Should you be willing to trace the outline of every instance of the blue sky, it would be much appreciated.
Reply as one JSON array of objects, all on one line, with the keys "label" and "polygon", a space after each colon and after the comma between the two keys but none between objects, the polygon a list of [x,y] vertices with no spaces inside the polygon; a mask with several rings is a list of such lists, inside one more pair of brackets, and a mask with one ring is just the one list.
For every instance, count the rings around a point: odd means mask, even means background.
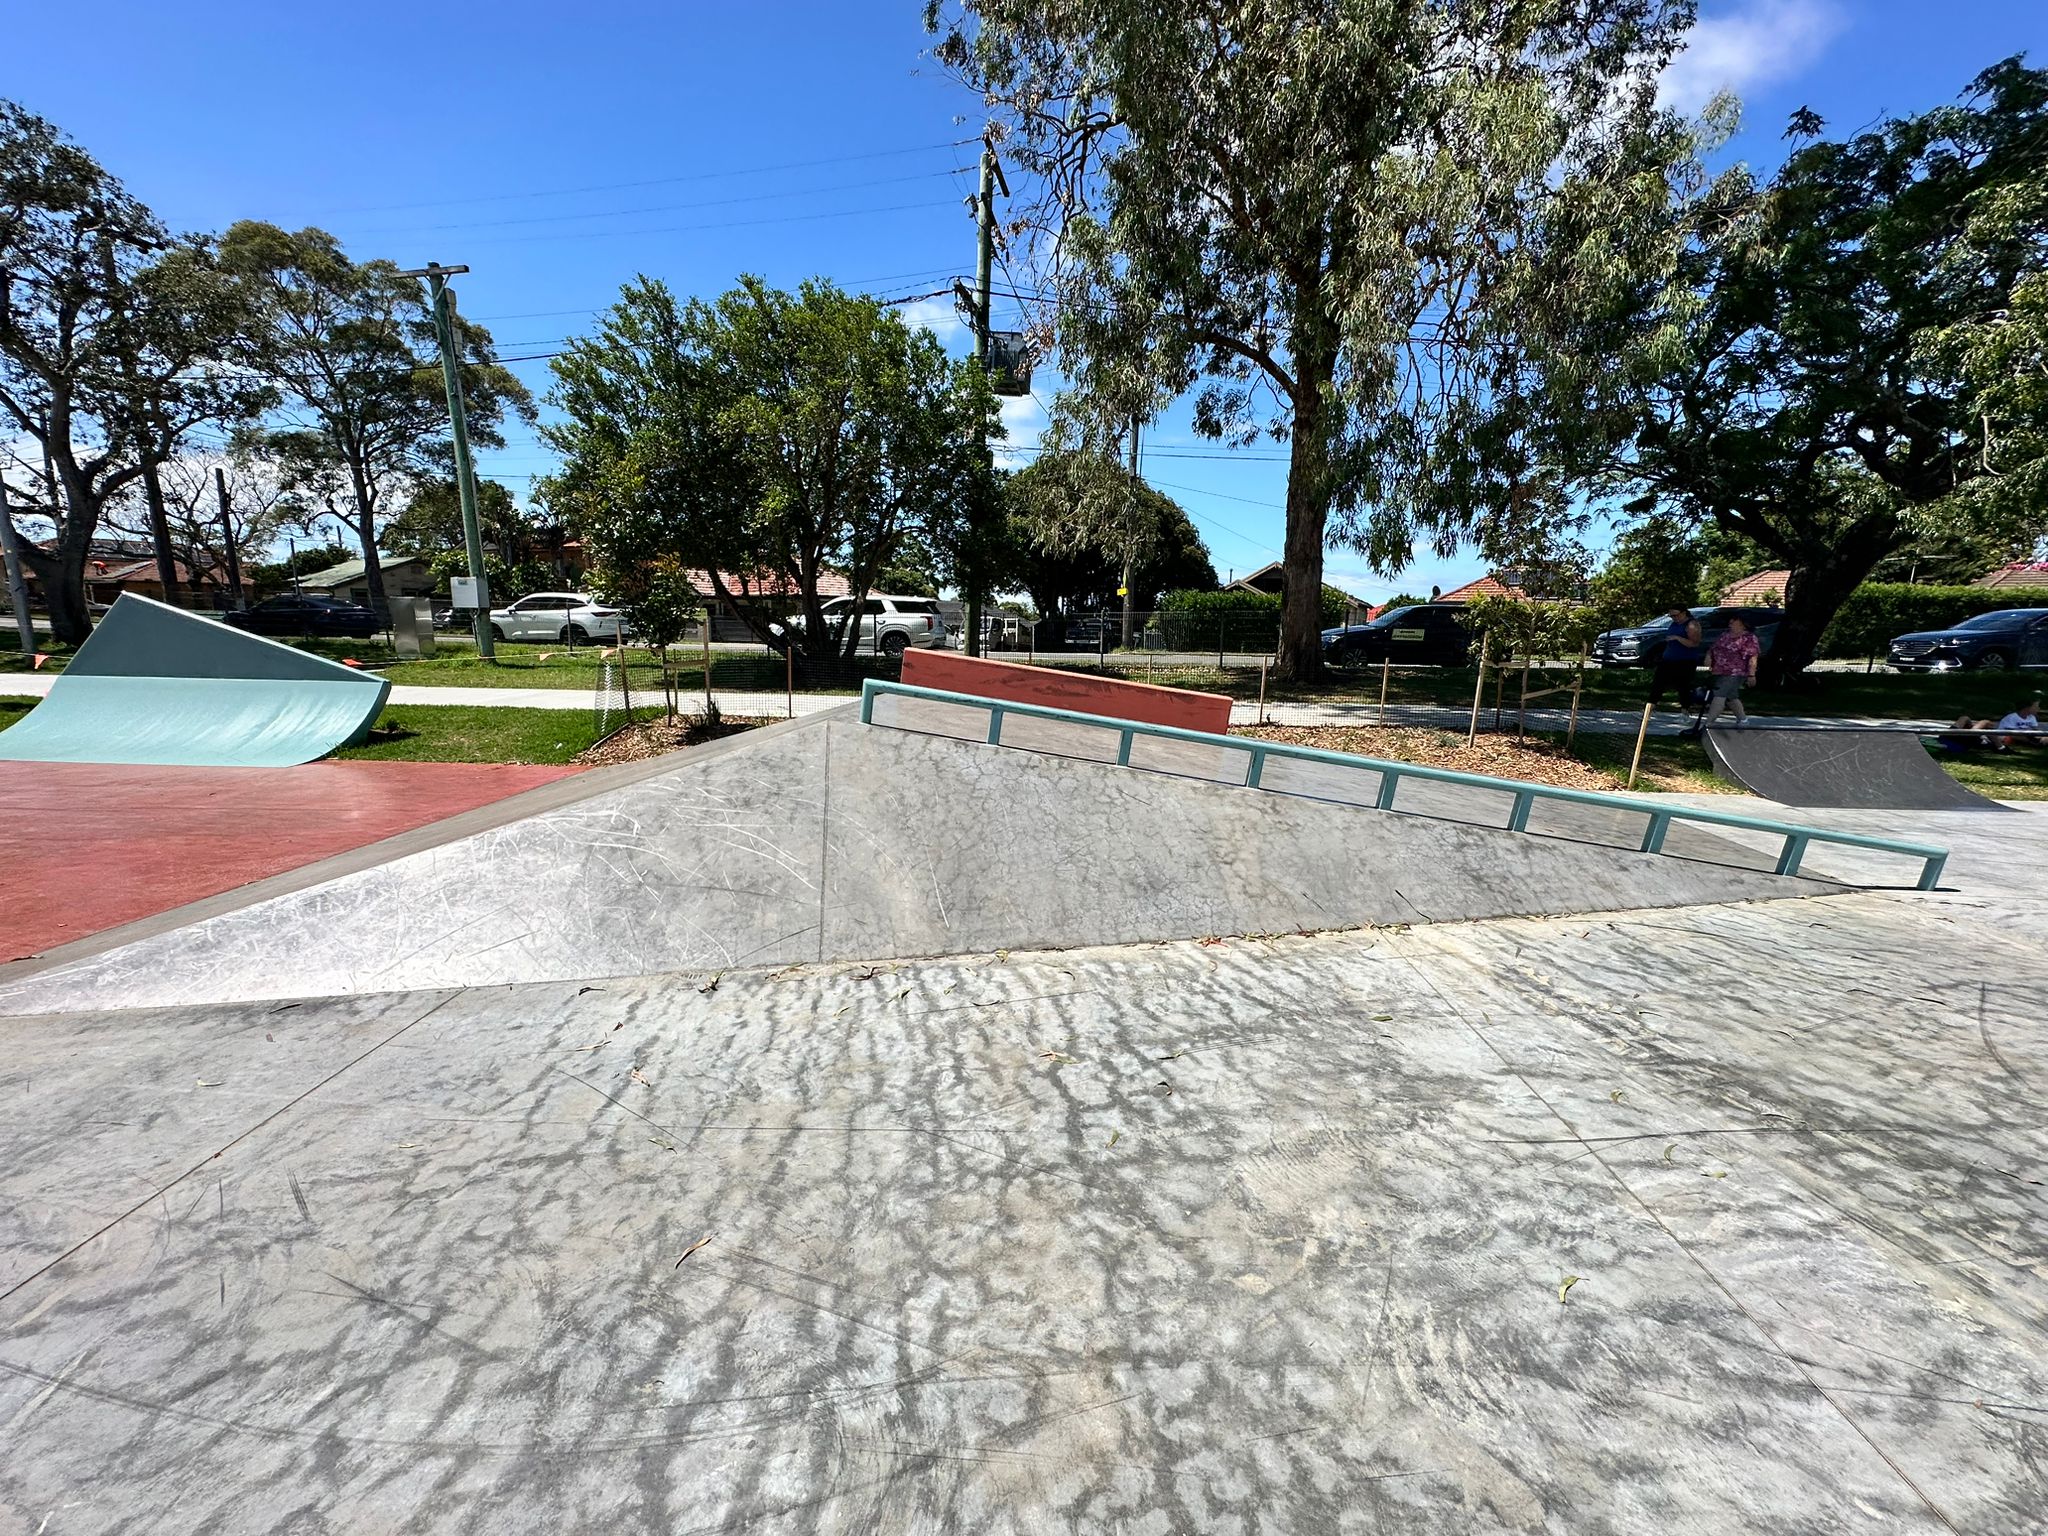
[{"label": "blue sky", "polygon": [[[363,0],[347,8],[236,0],[107,0],[90,10],[91,50],[80,49],[81,13],[63,5],[17,8],[0,90],[64,127],[177,228],[218,229],[240,216],[333,229],[357,256],[471,264],[458,289],[463,311],[486,322],[538,394],[549,382],[543,354],[588,325],[624,281],[646,272],[686,293],[717,294],[744,270],[789,286],[814,273],[890,297],[919,295],[972,272],[971,179],[976,102],[923,61],[917,1],[730,6],[641,3],[578,6],[515,0],[484,7]],[[1730,152],[1770,166],[1787,113],[1810,104],[1840,132],[1949,99],[1982,67],[2015,51],[2048,58],[2048,5],[2029,0],[1705,0],[1693,46],[1666,84],[1674,100],[1694,106],[1721,85],[1744,97],[1746,128]],[[1222,571],[1244,572],[1278,557],[1284,468],[1271,449],[1233,456],[1197,440],[1175,412],[1147,434],[1145,474],[1190,510]],[[1479,575],[1475,560],[1424,561],[1390,581],[1333,548],[1330,578],[1368,598]],[[520,493],[549,460],[529,432],[479,464]],[[1042,415],[1025,400],[1011,412],[1016,441],[1031,442]],[[914,307],[957,343],[945,301]]]}]

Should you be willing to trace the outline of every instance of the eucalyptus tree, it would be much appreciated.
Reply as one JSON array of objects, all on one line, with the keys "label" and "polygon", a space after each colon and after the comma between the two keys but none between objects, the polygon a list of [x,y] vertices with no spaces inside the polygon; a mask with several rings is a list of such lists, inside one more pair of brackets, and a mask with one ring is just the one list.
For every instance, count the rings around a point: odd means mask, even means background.
[{"label": "eucalyptus tree", "polygon": [[232,364],[248,319],[245,294],[203,237],[175,236],[91,156],[46,121],[10,102],[0,101],[0,430],[31,452],[6,475],[9,503],[52,530],[48,540],[26,542],[24,557],[39,581],[58,640],[77,645],[90,631],[83,578],[92,542],[110,507],[131,494],[143,495],[162,564],[169,566],[165,509],[156,473],[202,424],[233,425],[267,403],[262,385]]},{"label": "eucalyptus tree", "polygon": [[1554,495],[1559,467],[1537,462],[1527,430],[1531,412],[1556,397],[1527,387],[1532,341],[1627,278],[1669,263],[1664,214],[1672,178],[1692,174],[1690,131],[1656,104],[1656,79],[1694,17],[1688,0],[936,0],[925,12],[941,59],[981,93],[1001,145],[1037,188],[1012,232],[1043,294],[1065,366],[1098,418],[1124,419],[1159,395],[1193,391],[1196,429],[1237,445],[1267,437],[1289,443],[1281,670],[1298,678],[1320,670],[1320,579],[1327,538],[1362,550],[1383,570],[1406,564],[1418,534],[1448,546],[1479,528],[1497,538]]},{"label": "eucalyptus tree", "polygon": [[[386,603],[377,542],[385,516],[403,506],[419,483],[451,474],[452,444],[439,354],[432,319],[419,285],[389,260],[354,261],[331,234],[314,228],[290,233],[272,224],[243,220],[221,238],[221,261],[248,287],[259,316],[247,350],[248,364],[276,390],[280,402],[268,422],[247,439],[275,462],[302,520],[330,516],[347,527],[360,549],[373,606]],[[478,447],[502,447],[506,419],[535,420],[532,396],[517,376],[497,361],[489,331],[457,314],[455,324],[470,440]]]}]

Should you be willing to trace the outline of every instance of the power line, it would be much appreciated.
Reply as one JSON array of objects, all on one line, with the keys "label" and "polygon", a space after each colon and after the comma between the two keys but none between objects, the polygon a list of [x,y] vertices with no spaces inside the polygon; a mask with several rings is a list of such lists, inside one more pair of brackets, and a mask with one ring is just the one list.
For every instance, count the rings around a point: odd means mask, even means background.
[{"label": "power line", "polygon": [[495,246],[559,241],[616,238],[642,238],[655,235],[712,231],[726,229],[864,216],[906,211],[927,210],[953,206],[950,202],[929,202],[923,202],[779,216],[755,219],[613,231],[587,231],[479,238],[466,243],[470,245]]},{"label": "power line", "polygon": [[938,143],[764,166],[705,172],[635,181],[441,199],[393,205],[362,206],[334,211],[343,214],[406,211],[421,208],[448,207],[630,189],[764,174],[907,155],[977,143],[979,138],[965,138]]},{"label": "power line", "polygon": [[[947,267],[866,277],[858,279],[834,279],[840,286],[850,289],[859,289],[865,285],[891,283],[899,281],[926,279],[950,274],[954,268]],[[552,311],[472,316],[467,318],[483,323],[530,318],[552,318],[572,315],[602,313],[612,307],[610,302],[604,304]]]},{"label": "power line", "polygon": [[951,173],[938,171],[820,187],[763,192],[680,204],[646,205],[632,208],[529,216],[509,219],[374,228],[355,231],[357,236],[382,236],[456,230],[482,229],[682,211],[798,197],[813,197],[830,193],[933,179]]}]

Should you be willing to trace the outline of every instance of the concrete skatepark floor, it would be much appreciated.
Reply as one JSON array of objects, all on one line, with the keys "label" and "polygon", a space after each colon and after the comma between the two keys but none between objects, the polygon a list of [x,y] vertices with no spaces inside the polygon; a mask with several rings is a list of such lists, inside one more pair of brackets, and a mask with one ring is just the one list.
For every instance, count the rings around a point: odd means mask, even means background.
[{"label": "concrete skatepark floor", "polygon": [[749,968],[1,1018],[0,1530],[101,1530],[1230,1531],[2039,1531],[2048,1501],[2048,1281],[2047,809],[1997,816],[1822,812],[1825,825],[1951,842],[1950,889],[1694,901],[1644,909],[875,963],[782,960]]}]

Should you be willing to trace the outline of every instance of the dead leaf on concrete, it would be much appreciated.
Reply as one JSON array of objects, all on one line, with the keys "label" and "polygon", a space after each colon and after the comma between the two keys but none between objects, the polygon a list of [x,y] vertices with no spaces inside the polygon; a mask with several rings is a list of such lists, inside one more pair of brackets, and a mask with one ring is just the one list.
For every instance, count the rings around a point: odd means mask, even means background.
[{"label": "dead leaf on concrete", "polygon": [[689,1247],[676,1262],[675,1268],[680,1269],[683,1263],[693,1254],[711,1241],[711,1237],[707,1235]]},{"label": "dead leaf on concrete", "polygon": [[723,971],[713,973],[706,983],[697,989],[700,994],[710,994],[716,990],[722,978]]},{"label": "dead leaf on concrete", "polygon": [[587,1045],[571,1048],[572,1053],[585,1053],[595,1051],[607,1043],[604,1039],[600,1040]]},{"label": "dead leaf on concrete", "polygon": [[637,1065],[630,1069],[629,1075],[632,1081],[644,1086],[653,1087],[652,1081],[645,1076]]},{"label": "dead leaf on concrete", "polygon": [[1620,1103],[1624,1101],[1626,1096],[1624,1091],[1616,1089],[1610,1092],[1610,1101],[1614,1103]]},{"label": "dead leaf on concrete", "polygon": [[1567,1275],[1562,1279],[1557,1291],[1559,1301],[1561,1306],[1566,1304],[1568,1291],[1579,1282],[1581,1277],[1574,1275]]},{"label": "dead leaf on concrete", "polygon": [[1055,1050],[1047,1050],[1040,1053],[1040,1058],[1051,1061],[1054,1065],[1063,1064],[1074,1064],[1078,1058]]},{"label": "dead leaf on concrete", "polygon": [[223,1086],[223,1081],[209,1081],[202,1078],[195,1078],[195,1084],[200,1087],[208,1087]]},{"label": "dead leaf on concrete", "polygon": [[1114,1131],[1106,1144],[1106,1147],[1114,1147],[1120,1138],[1120,1131]]}]

